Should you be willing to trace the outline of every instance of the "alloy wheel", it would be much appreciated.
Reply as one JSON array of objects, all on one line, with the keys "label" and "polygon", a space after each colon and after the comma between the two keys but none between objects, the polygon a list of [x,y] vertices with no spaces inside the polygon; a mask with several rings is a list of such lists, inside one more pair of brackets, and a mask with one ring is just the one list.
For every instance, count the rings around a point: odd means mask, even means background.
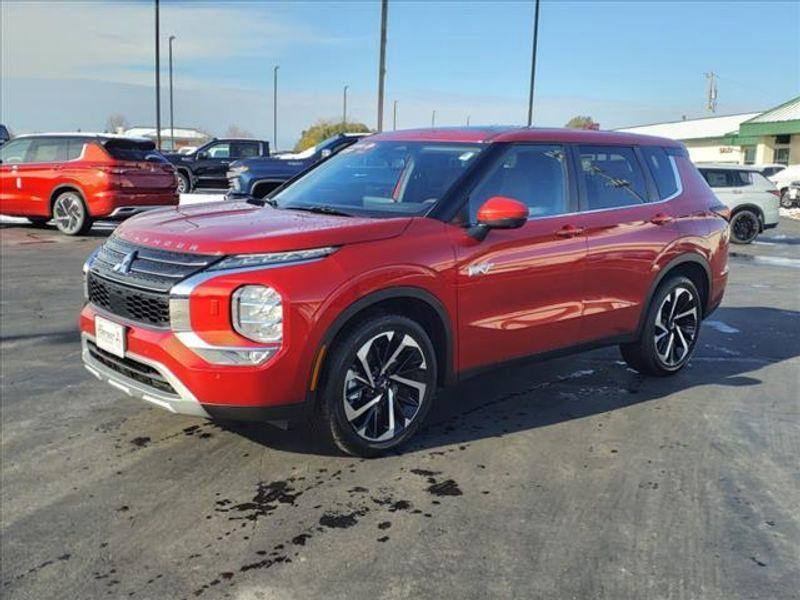
[{"label": "alloy wheel", "polygon": [[345,376],[343,395],[343,407],[346,418],[358,436],[369,442],[387,442],[402,434],[419,414],[430,382],[430,374],[424,354],[418,342],[408,333],[390,330],[378,334],[366,341],[358,350]]},{"label": "alloy wheel", "polygon": [[654,341],[657,355],[664,366],[670,369],[677,368],[688,359],[694,344],[698,331],[699,318],[697,298],[689,289],[680,286],[673,289],[663,301],[657,313],[656,317]]},{"label": "alloy wheel", "polygon": [[83,225],[85,217],[85,211],[82,201],[78,195],[72,192],[67,192],[59,196],[56,200],[53,209],[53,216],[59,229],[65,233],[69,234],[73,234],[79,231]]},{"label": "alloy wheel", "polygon": [[759,232],[759,223],[758,219],[753,213],[745,211],[740,213],[735,216],[731,227],[733,235],[736,241],[740,243],[750,243],[756,238]]}]

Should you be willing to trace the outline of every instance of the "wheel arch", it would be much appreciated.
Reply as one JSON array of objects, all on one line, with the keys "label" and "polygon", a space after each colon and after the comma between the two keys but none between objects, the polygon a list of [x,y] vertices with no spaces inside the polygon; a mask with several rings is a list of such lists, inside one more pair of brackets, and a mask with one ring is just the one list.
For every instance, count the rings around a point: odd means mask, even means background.
[{"label": "wheel arch", "polygon": [[682,275],[688,277],[695,285],[701,295],[703,314],[704,318],[709,311],[712,279],[711,274],[711,268],[707,260],[699,254],[684,254],[670,260],[660,271],[651,285],[642,308],[637,331],[637,337],[643,328],[649,306],[659,287],[670,275]]},{"label": "wheel arch", "polygon": [[414,287],[393,287],[373,292],[355,301],[340,313],[328,328],[315,353],[315,367],[310,390],[310,400],[315,403],[321,384],[316,378],[323,379],[328,362],[327,351],[335,341],[357,324],[366,315],[384,312],[403,315],[418,322],[428,334],[433,344],[437,360],[439,385],[449,384],[455,380],[453,325],[449,314],[443,303],[434,295],[425,289]]},{"label": "wheel arch", "polygon": [[88,215],[89,209],[87,202],[86,195],[78,184],[71,183],[63,183],[56,186],[54,188],[51,192],[48,203],[50,216],[53,217],[53,208],[56,198],[62,193],[68,191],[72,191],[78,194],[83,202]]}]

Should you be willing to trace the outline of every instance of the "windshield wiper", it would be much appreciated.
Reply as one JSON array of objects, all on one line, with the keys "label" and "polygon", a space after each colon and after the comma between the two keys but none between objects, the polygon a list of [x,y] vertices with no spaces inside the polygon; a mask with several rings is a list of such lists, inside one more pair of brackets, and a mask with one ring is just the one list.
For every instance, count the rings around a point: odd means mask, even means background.
[{"label": "windshield wiper", "polygon": [[354,215],[343,211],[330,205],[312,205],[308,206],[281,206],[280,208],[291,210],[305,211],[314,213],[332,215],[349,217],[353,217]]}]

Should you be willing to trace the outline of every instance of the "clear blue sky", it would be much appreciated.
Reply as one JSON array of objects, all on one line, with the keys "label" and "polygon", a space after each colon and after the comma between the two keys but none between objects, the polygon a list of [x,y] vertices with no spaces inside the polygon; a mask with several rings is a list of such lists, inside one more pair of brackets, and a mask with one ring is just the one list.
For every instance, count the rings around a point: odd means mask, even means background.
[{"label": "clear blue sky", "polygon": [[[574,2],[542,0],[535,113],[538,125],[560,125],[574,114],[590,114],[606,128],[704,115],[705,71],[719,73],[719,114],[765,109],[800,93],[800,2]],[[271,68],[280,63],[280,145],[289,146],[301,128],[318,118],[340,115],[342,85],[350,84],[351,116],[375,125],[379,6],[378,0],[339,2],[193,2],[189,0],[162,0],[163,59],[166,64],[166,36],[176,33],[176,83],[180,125],[200,125],[220,134],[232,121],[258,135],[271,135]],[[102,128],[117,99],[133,123],[153,122],[153,110],[145,86],[152,86],[152,2],[103,2],[3,3],[3,98],[9,102],[1,117],[21,129],[54,128]],[[526,115],[533,2],[390,2],[386,115],[391,119],[391,101],[399,100],[400,127],[429,125],[431,110],[437,109],[437,124],[460,124],[471,114],[473,122],[521,123]],[[94,112],[61,114],[26,90],[49,85],[67,97],[106,84],[95,97]],[[48,29],[64,31],[63,23],[70,23],[73,39],[46,35]],[[41,36],[15,34],[37,21]],[[133,106],[123,95],[142,99]]]}]

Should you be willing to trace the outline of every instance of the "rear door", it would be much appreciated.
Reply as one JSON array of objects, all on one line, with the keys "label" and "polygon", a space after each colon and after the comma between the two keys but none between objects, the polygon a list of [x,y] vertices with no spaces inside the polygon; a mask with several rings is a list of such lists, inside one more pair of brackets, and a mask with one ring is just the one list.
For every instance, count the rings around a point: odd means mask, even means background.
[{"label": "rear door", "polygon": [[483,241],[476,241],[458,229],[454,236],[457,265],[459,339],[459,363],[462,370],[573,345],[578,334],[582,303],[586,254],[586,238],[576,226],[578,220],[575,189],[569,174],[569,157],[564,147],[556,144],[514,144],[508,146],[469,195],[469,222],[474,223],[478,208],[493,195],[509,197],[528,205],[530,218],[522,228],[509,230],[492,230]]},{"label": "rear door", "polygon": [[629,334],[636,329],[644,302],[654,277],[653,266],[659,256],[677,236],[677,224],[672,203],[661,199],[650,171],[645,168],[646,157],[637,147],[580,145],[576,147],[579,170],[578,181],[581,194],[582,226],[587,233],[588,249],[585,304],[580,337],[586,342]]},{"label": "rear door", "polygon": [[23,191],[23,180],[24,170],[20,171],[26,160],[33,138],[18,138],[7,143],[0,148],[0,213],[9,215],[20,214]]}]

